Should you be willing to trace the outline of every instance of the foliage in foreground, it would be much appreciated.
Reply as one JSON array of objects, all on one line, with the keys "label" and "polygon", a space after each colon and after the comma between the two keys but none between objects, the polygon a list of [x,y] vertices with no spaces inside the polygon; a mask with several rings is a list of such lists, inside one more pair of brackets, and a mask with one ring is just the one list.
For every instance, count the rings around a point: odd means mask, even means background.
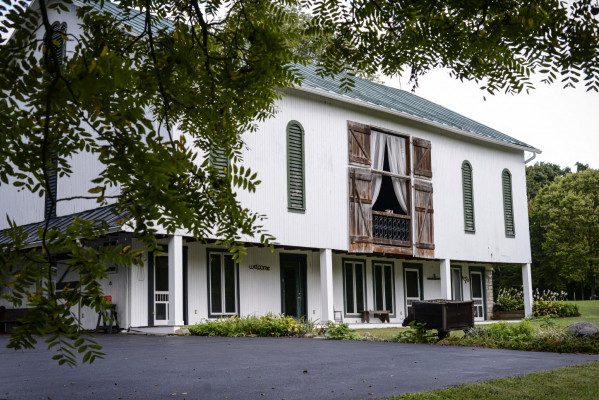
[{"label": "foliage in foreground", "polygon": [[236,337],[253,335],[262,336],[278,337],[283,336],[292,336],[306,333],[310,333],[314,330],[315,322],[305,319],[297,320],[292,317],[270,313],[259,317],[252,315],[243,317],[235,316],[213,320],[205,320],[202,322],[188,327],[191,334],[201,336],[221,336]]},{"label": "foliage in foreground", "polygon": [[462,338],[452,336],[444,340],[441,344],[452,344],[468,346],[550,352],[567,353],[580,353],[599,354],[599,338],[589,337],[574,337],[564,328],[559,328],[551,318],[546,318],[540,328],[535,328],[530,321],[524,320],[519,323],[498,323],[483,327],[476,327],[467,332]]},{"label": "foliage in foreground", "polygon": [[434,391],[406,394],[394,397],[388,400],[473,400],[477,399],[498,400],[526,399],[531,400],[569,400],[573,399],[582,400],[595,400],[599,391],[599,361],[575,366],[560,368],[548,371],[536,372],[520,376],[475,383],[464,384],[454,388],[444,389]]}]

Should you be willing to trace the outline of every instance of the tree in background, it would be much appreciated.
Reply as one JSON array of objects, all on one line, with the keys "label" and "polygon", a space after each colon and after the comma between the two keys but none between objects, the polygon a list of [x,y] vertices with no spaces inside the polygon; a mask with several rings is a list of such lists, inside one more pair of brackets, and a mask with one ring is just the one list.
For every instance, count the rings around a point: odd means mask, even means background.
[{"label": "tree in background", "polygon": [[[15,32],[0,48],[0,182],[40,196],[51,192],[52,176],[71,177],[73,157],[87,152],[104,164],[101,172],[88,183],[90,208],[110,202],[148,249],[155,249],[154,234],[159,225],[171,233],[181,228],[200,240],[213,235],[237,257],[244,255],[243,236],[254,236],[267,246],[272,238],[261,227],[262,216],[241,207],[235,190],[255,190],[259,178],[241,161],[242,135],[256,131],[255,122],[273,117],[284,87],[302,84],[295,64],[316,63],[322,76],[354,70],[368,76],[381,72],[392,76],[408,70],[416,88],[418,77],[434,68],[448,67],[456,78],[474,80],[490,93],[527,91],[532,88],[531,75],[540,72],[548,83],[562,78],[564,86],[585,84],[589,90],[599,91],[599,28],[597,0],[577,0],[568,4],[557,0],[492,2],[484,0],[465,1],[276,0],[207,0],[120,0],[120,16],[98,10],[103,1],[82,0],[77,12],[83,33],[76,37],[49,18],[49,10],[67,12],[73,0],[49,1],[8,0],[0,10],[0,33]],[[142,253],[127,246],[88,246],[107,232],[108,226],[78,219],[64,231],[52,227],[50,212],[37,238],[42,249],[31,247],[26,234],[11,221],[10,244],[0,246],[0,285],[11,289],[6,298],[16,306],[31,306],[31,313],[11,338],[10,347],[29,348],[36,344],[35,336],[47,336],[49,346],[58,346],[57,361],[74,365],[77,352],[84,353],[83,362],[99,356],[96,345],[83,339],[70,308],[76,303],[100,311],[105,304],[99,280],[106,276],[106,264],[140,265]],[[80,280],[58,297],[52,267],[56,254],[64,254],[69,272],[78,274]],[[231,161],[228,168],[220,167],[198,156],[216,150]],[[305,24],[293,23],[297,6],[312,12]],[[343,88],[352,90],[352,74],[342,77]],[[71,199],[50,197],[51,209]],[[65,40],[73,45],[67,57],[60,49]],[[126,25],[137,20],[138,31]],[[317,43],[316,49],[298,49]]]},{"label": "tree in background", "polygon": [[599,276],[599,170],[585,169],[584,171],[566,175],[541,189],[532,203],[530,212],[535,228],[535,239],[539,240],[542,254],[538,261],[542,267],[534,273],[540,273],[542,281],[554,289],[564,288],[567,282],[576,282],[580,284],[584,299],[584,284],[589,284],[591,298],[595,298],[596,287]]}]

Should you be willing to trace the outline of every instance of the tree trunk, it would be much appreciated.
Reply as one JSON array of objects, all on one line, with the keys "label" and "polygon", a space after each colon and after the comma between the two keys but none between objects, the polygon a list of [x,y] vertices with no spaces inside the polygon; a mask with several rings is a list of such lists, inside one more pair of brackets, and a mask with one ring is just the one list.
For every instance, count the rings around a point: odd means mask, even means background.
[{"label": "tree trunk", "polygon": [[584,282],[582,282],[580,283],[581,287],[581,300],[584,300]]}]

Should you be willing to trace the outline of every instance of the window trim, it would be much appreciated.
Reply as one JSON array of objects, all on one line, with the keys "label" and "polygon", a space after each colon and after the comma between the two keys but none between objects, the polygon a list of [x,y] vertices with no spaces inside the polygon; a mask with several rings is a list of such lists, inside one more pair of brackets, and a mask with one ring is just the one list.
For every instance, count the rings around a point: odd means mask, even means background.
[{"label": "window trim", "polygon": [[[363,296],[364,310],[368,310],[368,302],[367,304],[368,297],[367,293],[366,270],[366,260],[354,258],[342,258],[342,265],[343,287],[343,309],[344,317],[355,318],[361,317],[361,313],[348,313],[347,306],[346,279],[345,266],[347,261],[354,264],[360,263],[362,267],[363,277]],[[354,268],[354,301],[357,300],[355,292],[356,283],[355,280],[355,265]]]},{"label": "window trim", "polygon": [[[396,305],[396,296],[395,273],[395,263],[387,261],[382,261],[372,260],[372,270],[373,292],[373,304],[375,309],[377,309],[376,304],[376,284],[375,265],[388,266],[391,268],[391,277],[393,293],[392,298],[392,307],[390,317],[395,317],[397,308]],[[383,275],[383,281],[384,279],[384,273]]]},{"label": "window trim", "polygon": [[456,265],[454,266],[450,266],[450,276],[451,290],[451,294],[452,300],[458,300],[453,298],[454,293],[453,276],[452,272],[455,270],[459,271],[459,278],[458,282],[460,291],[461,298],[462,299],[457,301],[464,301],[464,293],[462,281],[463,277],[463,269],[461,265]]},{"label": "window trim", "polygon": [[408,316],[407,294],[407,290],[406,283],[405,274],[407,270],[417,270],[419,274],[419,290],[420,300],[424,300],[423,285],[423,264],[415,263],[403,263],[403,268],[402,275],[404,294],[404,314],[405,312],[404,318]]},{"label": "window trim", "polygon": [[[502,199],[504,211],[504,220],[505,236],[508,238],[515,238],[516,235],[515,232],[514,209],[513,204],[513,188],[512,175],[509,169],[505,168],[502,172],[501,178],[502,190]],[[508,220],[511,225],[511,231],[508,227]],[[509,214],[507,208],[508,204],[509,199]],[[506,186],[506,182],[509,184]]]},{"label": "window trim", "polygon": [[[475,217],[474,196],[473,169],[471,164],[468,160],[464,160],[461,167],[462,173],[462,186],[463,202],[464,224],[464,232],[473,234],[476,232],[475,221]],[[466,183],[464,178],[465,174],[469,175],[470,184],[470,188],[469,199],[467,198]],[[468,207],[467,204],[467,200],[469,200],[471,207],[470,213],[471,215],[471,222],[467,215],[468,215],[467,211]]]},{"label": "window trim", "polygon": [[[286,148],[287,170],[287,204],[289,212],[301,213],[305,213],[306,207],[305,173],[305,131],[301,123],[295,119],[288,122],[286,129]],[[301,179],[302,201],[301,207],[292,204],[290,193],[291,193],[291,176],[290,149],[291,127],[295,124],[299,129],[301,133],[300,135],[301,139]]]},{"label": "window trim", "polygon": [[239,294],[240,290],[239,275],[239,264],[234,261],[235,267],[234,269],[235,273],[235,291],[236,301],[235,299],[236,313],[212,313],[211,296],[211,277],[210,258],[211,254],[218,253],[222,254],[222,256],[227,255],[232,255],[227,250],[221,249],[207,249],[206,255],[207,283],[207,298],[208,318],[214,318],[227,317],[236,315],[240,315],[240,298]]}]

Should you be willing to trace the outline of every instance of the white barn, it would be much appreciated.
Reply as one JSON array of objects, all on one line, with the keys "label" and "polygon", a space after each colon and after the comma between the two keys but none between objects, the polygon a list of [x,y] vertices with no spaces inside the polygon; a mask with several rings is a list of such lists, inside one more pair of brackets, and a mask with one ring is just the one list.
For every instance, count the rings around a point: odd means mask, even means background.
[{"label": "white barn", "polygon": [[[521,265],[527,315],[531,314],[532,296],[530,274],[531,259],[524,160],[540,150],[408,92],[355,78],[355,89],[347,94],[339,89],[339,80],[319,78],[312,67],[298,67],[305,78],[301,87],[285,89],[276,117],[259,124],[258,132],[245,136],[244,161],[258,173],[262,182],[255,193],[239,193],[244,206],[268,216],[265,229],[277,238],[274,253],[248,238],[248,255],[237,265],[223,247],[199,241],[181,232],[159,232],[158,237],[169,253],[158,257],[146,251],[144,267],[114,268],[102,287],[116,305],[121,328],[174,330],[178,326],[198,323],[204,319],[238,315],[279,313],[321,321],[334,320],[360,324],[363,310],[389,310],[391,322],[402,323],[413,300],[442,298],[475,301],[476,320],[490,319],[493,311],[492,267],[502,265]],[[44,199],[17,191],[14,187],[0,184],[0,210],[31,231],[44,219]],[[73,176],[57,178],[57,197],[85,195],[101,166],[85,152],[73,159]],[[76,215],[108,219],[110,206],[94,210],[89,201],[59,202],[56,223],[67,224]],[[89,309],[76,310],[83,328],[94,329],[98,316]],[[50,16],[66,25],[71,33],[78,33],[74,12]],[[115,237],[142,246],[130,233],[115,228]],[[115,6],[105,2],[107,11],[119,12]],[[4,219],[0,220],[0,229],[8,228]],[[78,279],[66,276],[65,281]]]}]

